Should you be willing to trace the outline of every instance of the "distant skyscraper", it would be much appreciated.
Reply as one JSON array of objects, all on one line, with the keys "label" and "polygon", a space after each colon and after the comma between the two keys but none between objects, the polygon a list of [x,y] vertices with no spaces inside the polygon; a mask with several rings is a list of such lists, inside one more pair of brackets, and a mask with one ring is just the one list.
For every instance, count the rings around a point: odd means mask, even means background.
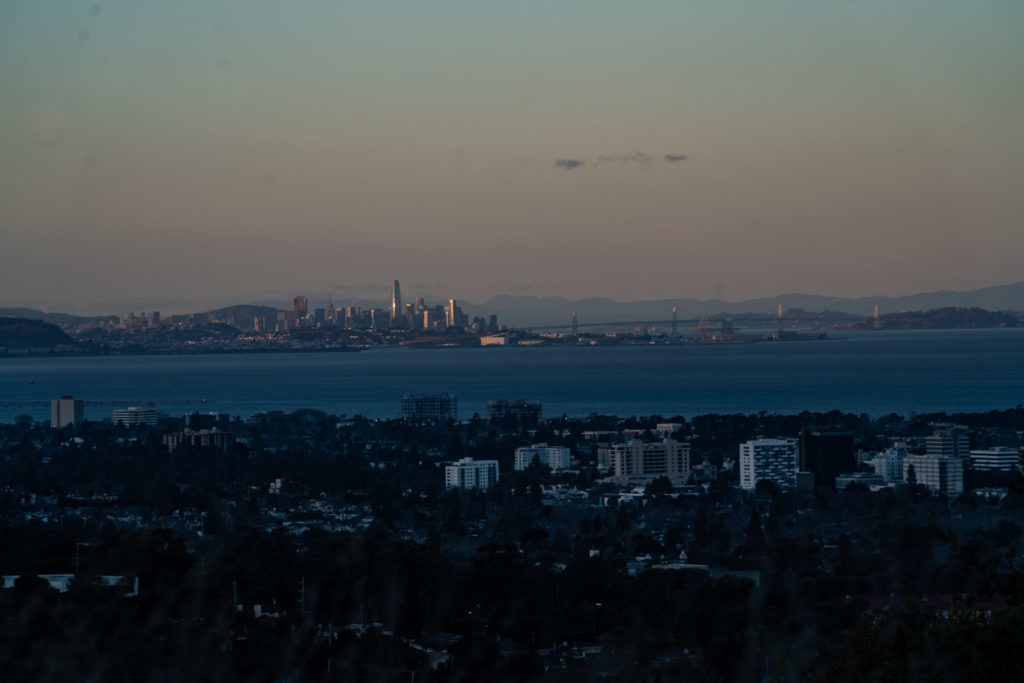
[{"label": "distant skyscraper", "polygon": [[397,327],[403,326],[404,320],[404,310],[401,301],[401,294],[399,281],[396,278],[393,282],[391,309],[391,318],[392,326]]},{"label": "distant skyscraper", "polygon": [[468,317],[458,306],[456,299],[450,299],[448,306],[443,307],[443,312],[446,328],[462,328],[467,327],[469,322]]},{"label": "distant skyscraper", "polygon": [[295,296],[293,302],[293,310],[297,315],[298,318],[303,318],[307,315],[308,309],[308,304],[307,297],[303,296]]},{"label": "distant skyscraper", "polygon": [[84,419],[84,401],[81,399],[76,399],[70,395],[65,395],[60,398],[51,400],[51,426],[57,428],[68,426],[73,426],[81,423]]},{"label": "distant skyscraper", "polygon": [[336,324],[336,317],[335,308],[333,302],[332,295],[329,294],[329,300],[327,308],[327,318],[328,324],[332,325]]},{"label": "distant skyscraper", "polygon": [[456,318],[458,309],[457,304],[455,299],[450,299],[449,304],[445,309],[446,321],[446,327],[451,328],[456,327]]},{"label": "distant skyscraper", "polygon": [[390,315],[383,309],[377,308],[373,308],[369,310],[370,320],[370,328],[377,330],[385,330],[389,327]]}]

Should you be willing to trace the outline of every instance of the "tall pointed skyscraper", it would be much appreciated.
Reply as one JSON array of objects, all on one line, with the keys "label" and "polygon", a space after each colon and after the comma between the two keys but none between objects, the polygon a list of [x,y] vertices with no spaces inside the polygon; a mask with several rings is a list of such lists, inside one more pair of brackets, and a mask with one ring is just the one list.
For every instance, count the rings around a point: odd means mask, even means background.
[{"label": "tall pointed skyscraper", "polygon": [[393,286],[391,308],[391,323],[392,327],[401,327],[404,320],[404,311],[402,307],[400,287],[399,281],[397,279],[393,281]]}]

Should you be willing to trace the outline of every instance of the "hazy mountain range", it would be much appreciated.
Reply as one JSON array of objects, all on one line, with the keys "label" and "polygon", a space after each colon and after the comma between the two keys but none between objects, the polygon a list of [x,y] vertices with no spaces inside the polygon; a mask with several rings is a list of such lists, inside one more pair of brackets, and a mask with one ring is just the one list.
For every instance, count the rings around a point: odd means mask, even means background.
[{"label": "hazy mountain range", "polygon": [[678,307],[678,318],[683,319],[699,318],[701,314],[712,315],[722,313],[733,315],[744,313],[773,314],[781,303],[784,309],[800,309],[819,312],[828,311],[870,316],[876,303],[881,314],[912,310],[928,310],[947,307],[976,307],[997,311],[1024,311],[1024,282],[960,292],[942,291],[897,297],[886,296],[851,298],[796,293],[734,302],[721,300],[672,299],[620,302],[605,298],[595,298],[570,301],[561,297],[543,297],[498,295],[480,306],[467,304],[462,307],[468,315],[497,314],[503,324],[514,326],[542,325],[568,318],[573,310],[577,311],[580,323],[593,322],[639,321],[670,318],[672,306]]},{"label": "hazy mountain range", "polygon": [[[502,324],[515,327],[538,326],[557,323],[568,324],[572,311],[577,310],[580,323],[666,320],[670,318],[672,306],[678,307],[678,317],[683,320],[697,318],[702,314],[773,314],[780,303],[784,308],[820,312],[828,311],[867,316],[871,315],[876,304],[881,314],[903,311],[920,311],[949,307],[977,307],[995,311],[1024,311],[1024,281],[962,292],[941,291],[896,297],[883,296],[852,298],[795,293],[734,302],[716,299],[703,300],[684,298],[620,302],[605,298],[569,300],[562,297],[547,297],[498,295],[481,304],[460,300],[460,305],[469,316],[488,316],[495,313]],[[42,320],[66,327],[117,316],[78,316],[60,313],[49,313],[29,308],[0,308],[0,316],[11,316]],[[239,321],[254,315],[274,320],[278,308],[264,305],[238,305],[209,311],[222,318],[231,312]],[[386,307],[383,302],[359,301],[363,307],[375,306]],[[310,301],[310,309],[323,306],[323,302]]]}]

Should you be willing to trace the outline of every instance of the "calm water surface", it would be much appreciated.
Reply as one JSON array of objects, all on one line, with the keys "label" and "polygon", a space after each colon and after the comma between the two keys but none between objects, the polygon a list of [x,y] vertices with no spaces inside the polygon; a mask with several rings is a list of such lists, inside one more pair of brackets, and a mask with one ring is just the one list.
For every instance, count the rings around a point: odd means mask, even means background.
[{"label": "calm water surface", "polygon": [[179,414],[193,410],[225,412],[243,417],[262,410],[313,408],[337,414],[397,417],[404,392],[451,392],[458,397],[460,418],[484,412],[488,399],[523,398],[543,401],[544,416],[591,414],[687,416],[713,412],[786,412],[839,410],[872,414],[1003,409],[1024,403],[1024,329],[923,332],[844,332],[845,339],[759,344],[619,347],[561,347],[450,349],[382,349],[356,353],[258,354],[175,356],[44,358],[7,358],[0,361],[0,420],[9,421],[20,413],[46,420],[47,407],[10,403],[44,401],[65,393],[86,399],[86,416],[91,419],[109,417],[113,408],[151,401],[162,413]]}]

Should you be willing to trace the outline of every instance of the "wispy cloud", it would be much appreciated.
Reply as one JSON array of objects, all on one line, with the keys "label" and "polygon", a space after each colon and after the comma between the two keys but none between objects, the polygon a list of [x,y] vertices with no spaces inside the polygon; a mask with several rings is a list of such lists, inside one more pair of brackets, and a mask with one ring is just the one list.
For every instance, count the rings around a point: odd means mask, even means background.
[{"label": "wispy cloud", "polygon": [[583,166],[586,165],[584,161],[568,158],[560,158],[555,160],[554,164],[555,168],[571,171]]},{"label": "wispy cloud", "polygon": [[660,157],[653,156],[640,151],[635,151],[630,153],[620,154],[605,154],[599,155],[594,159],[589,161],[573,158],[559,158],[554,161],[554,167],[561,170],[570,171],[583,167],[595,167],[610,164],[626,165],[633,164],[676,163],[685,161],[689,158],[684,154],[668,153]]},{"label": "wispy cloud", "polygon": [[646,163],[652,160],[651,156],[639,151],[635,151],[628,154],[604,155],[598,156],[598,163],[617,163],[621,164],[636,163]]}]

